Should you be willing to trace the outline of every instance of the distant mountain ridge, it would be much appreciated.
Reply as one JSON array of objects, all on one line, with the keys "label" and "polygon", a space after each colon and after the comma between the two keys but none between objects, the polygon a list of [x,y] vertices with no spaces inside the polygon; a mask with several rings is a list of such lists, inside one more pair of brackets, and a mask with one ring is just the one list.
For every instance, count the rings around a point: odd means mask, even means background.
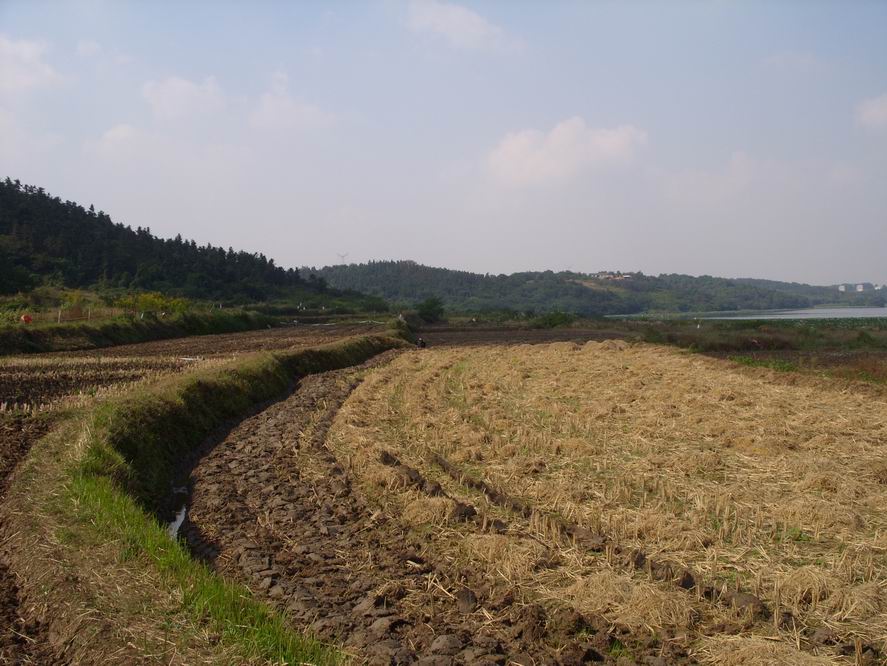
[{"label": "distant mountain ridge", "polygon": [[884,292],[840,293],[837,288],[755,279],[734,279],[674,274],[651,276],[635,273],[606,272],[589,274],[566,271],[521,272],[508,275],[494,275],[426,266],[408,260],[383,261],[305,269],[322,278],[333,288],[358,290],[397,303],[414,304],[430,297],[439,297],[449,309],[468,312],[500,309],[540,312],[563,311],[589,316],[651,312],[699,312],[803,308],[829,304],[878,306],[887,303]]}]

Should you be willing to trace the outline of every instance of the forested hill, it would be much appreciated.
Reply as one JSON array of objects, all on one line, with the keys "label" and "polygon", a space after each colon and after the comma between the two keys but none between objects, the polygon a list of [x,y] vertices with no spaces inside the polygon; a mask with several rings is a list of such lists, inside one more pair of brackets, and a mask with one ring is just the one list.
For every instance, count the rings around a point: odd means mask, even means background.
[{"label": "forested hill", "polygon": [[0,294],[26,291],[47,281],[70,287],[120,287],[128,289],[153,290],[196,298],[231,301],[259,301],[294,290],[315,291],[325,288],[320,281],[302,279],[297,270],[281,268],[265,256],[208,245],[199,246],[192,240],[158,238],[147,228],[135,229],[115,222],[105,213],[51,196],[41,188],[24,185],[7,178],[0,186]]},{"label": "forested hill", "polygon": [[432,297],[439,297],[449,309],[465,311],[508,309],[519,311],[565,311],[584,315],[625,314],[647,312],[663,312],[726,311],[808,307],[826,303],[884,305],[883,292],[840,294],[835,287],[816,287],[768,281],[735,280],[705,276],[697,277],[673,274],[653,277],[636,273],[592,275],[569,272],[529,272],[506,275],[486,275],[426,266],[410,261],[379,261],[365,264],[339,265],[312,270],[335,288],[356,289],[396,302],[410,304]]}]

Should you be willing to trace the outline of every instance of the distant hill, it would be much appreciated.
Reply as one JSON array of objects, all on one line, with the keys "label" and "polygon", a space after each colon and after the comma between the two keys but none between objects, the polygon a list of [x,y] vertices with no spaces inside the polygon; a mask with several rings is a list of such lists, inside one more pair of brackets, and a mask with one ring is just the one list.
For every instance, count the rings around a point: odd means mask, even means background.
[{"label": "distant hill", "polygon": [[883,305],[886,301],[880,292],[840,294],[835,287],[822,287],[762,280],[737,280],[704,276],[697,277],[675,274],[652,275],[615,273],[589,274],[570,272],[527,272],[508,275],[489,275],[425,266],[412,261],[376,261],[363,264],[339,265],[310,270],[336,288],[355,289],[399,303],[413,304],[432,296],[441,298],[449,309],[468,312],[495,309],[542,312],[565,311],[588,316],[650,312],[698,312],[800,308],[824,304],[867,305]]},{"label": "distant hill", "polygon": [[[133,228],[114,222],[106,213],[52,196],[40,188],[7,179],[0,186],[0,295],[24,291],[49,283],[64,287],[151,290],[193,298],[239,303],[249,303],[286,298],[298,301],[300,295],[331,300],[344,294],[327,289],[327,284],[313,276],[305,280],[297,270],[281,268],[265,255],[206,245],[200,246],[193,240],[157,238],[149,228]],[[385,306],[375,298],[368,302],[362,295],[349,294],[351,301],[376,308]]]}]

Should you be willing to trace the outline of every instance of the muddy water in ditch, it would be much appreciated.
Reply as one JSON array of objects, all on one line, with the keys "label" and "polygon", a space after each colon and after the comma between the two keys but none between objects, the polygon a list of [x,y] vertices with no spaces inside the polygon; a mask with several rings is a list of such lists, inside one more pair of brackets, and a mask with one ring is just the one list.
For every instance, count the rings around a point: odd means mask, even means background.
[{"label": "muddy water in ditch", "polygon": [[[371,506],[353,485],[346,468],[325,445],[327,431],[342,403],[359,383],[364,367],[306,377],[292,396],[241,423],[199,461],[191,475],[192,495],[180,533],[196,553],[223,575],[247,585],[255,595],[280,609],[295,629],[306,630],[345,647],[360,662],[379,664],[572,664],[614,661],[609,650],[615,639],[600,622],[568,613],[563,617],[548,617],[539,605],[518,603],[518,590],[492,587],[475,572],[448,561],[435,561],[418,534],[409,531],[398,519]],[[387,362],[390,352],[369,362],[369,366]],[[665,663],[650,653],[640,663]]]}]

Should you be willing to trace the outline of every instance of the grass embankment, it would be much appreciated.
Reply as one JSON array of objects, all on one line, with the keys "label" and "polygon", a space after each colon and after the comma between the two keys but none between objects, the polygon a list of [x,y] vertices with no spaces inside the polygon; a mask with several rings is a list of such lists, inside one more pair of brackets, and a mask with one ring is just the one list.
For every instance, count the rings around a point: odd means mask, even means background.
[{"label": "grass embankment", "polygon": [[17,325],[0,327],[0,355],[23,353],[82,350],[187,336],[237,332],[263,328],[277,324],[277,320],[270,316],[244,311],[218,311],[211,313],[188,313],[181,315],[172,315],[163,319],[119,319],[96,323],[70,323],[35,325]]},{"label": "grass embankment", "polygon": [[340,653],[290,629],[276,612],[252,599],[246,588],[225,582],[190,556],[185,548],[170,537],[155,515],[164,505],[177,469],[218,427],[285,393],[297,377],[357,364],[402,342],[390,337],[359,337],[308,350],[254,355],[221,366],[198,370],[140,387],[69,420],[65,426],[37,444],[25,462],[3,508],[5,524],[4,547],[18,574],[29,606],[49,624],[54,649],[71,661],[129,663],[134,659],[212,663],[274,662],[327,664],[341,661]]}]

